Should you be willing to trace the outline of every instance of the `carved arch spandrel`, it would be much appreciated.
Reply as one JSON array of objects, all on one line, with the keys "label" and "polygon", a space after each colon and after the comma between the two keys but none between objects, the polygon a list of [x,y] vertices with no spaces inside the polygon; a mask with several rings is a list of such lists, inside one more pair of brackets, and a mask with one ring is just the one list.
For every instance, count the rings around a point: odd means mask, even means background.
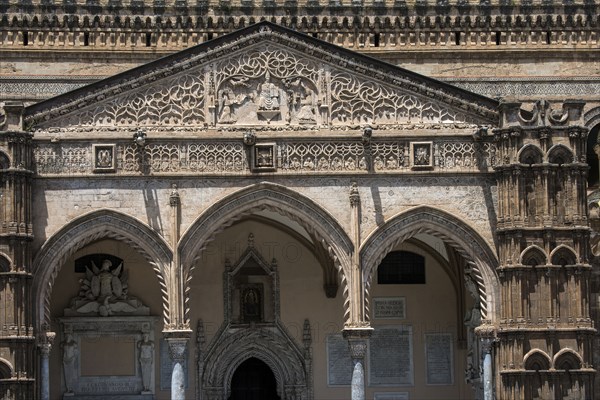
[{"label": "carved arch spandrel", "polygon": [[50,322],[50,302],[52,289],[55,280],[61,268],[67,259],[77,251],[96,240],[107,239],[112,239],[125,242],[143,256],[152,267],[157,277],[161,290],[164,324],[168,324],[170,320],[170,309],[168,287],[170,279],[170,264],[173,257],[172,251],[166,242],[154,231],[142,222],[132,217],[113,210],[98,210],[82,216],[67,224],[48,239],[36,255],[33,265],[34,281],[33,279],[34,298],[38,327]]},{"label": "carved arch spandrel", "polygon": [[392,218],[372,233],[363,243],[360,250],[365,296],[366,316],[370,313],[368,300],[371,282],[377,267],[387,253],[399,244],[418,234],[425,233],[439,238],[456,250],[466,261],[471,271],[471,275],[477,286],[481,307],[482,317],[494,321],[499,314],[500,298],[498,277],[495,270],[499,263],[495,253],[486,241],[466,222],[444,211],[425,206],[419,206],[399,214]]},{"label": "carved arch spandrel", "polygon": [[185,320],[189,320],[189,305],[190,283],[195,269],[201,257],[202,252],[210,242],[214,240],[217,234],[241,219],[263,210],[271,210],[281,214],[300,224],[310,235],[318,239],[320,243],[328,252],[341,276],[341,283],[344,295],[344,317],[347,321],[349,317],[349,286],[347,281],[351,265],[350,256],[353,250],[353,245],[347,234],[334,217],[310,199],[299,193],[279,185],[264,182],[240,190],[219,201],[206,210],[190,227],[183,235],[178,247],[183,269],[185,292]]}]

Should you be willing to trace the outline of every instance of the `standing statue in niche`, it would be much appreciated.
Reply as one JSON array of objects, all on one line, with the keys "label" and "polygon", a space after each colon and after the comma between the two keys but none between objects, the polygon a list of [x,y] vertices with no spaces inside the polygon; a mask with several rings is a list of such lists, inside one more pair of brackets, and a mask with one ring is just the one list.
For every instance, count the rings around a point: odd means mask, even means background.
[{"label": "standing statue in niche", "polygon": [[152,372],[154,365],[154,341],[149,340],[149,336],[146,332],[141,340],[138,344],[139,354],[139,360],[141,369],[143,389],[144,392],[151,392],[152,376]]},{"label": "standing statue in niche", "polygon": [[66,392],[69,393],[74,393],[74,386],[76,378],[76,362],[78,354],[78,345],[71,334],[67,334],[61,346],[63,350],[63,368]]},{"label": "standing statue in niche", "polygon": [[242,303],[244,314],[244,322],[259,321],[261,320],[261,307],[260,294],[257,289],[252,288],[248,288],[243,291],[243,305]]}]

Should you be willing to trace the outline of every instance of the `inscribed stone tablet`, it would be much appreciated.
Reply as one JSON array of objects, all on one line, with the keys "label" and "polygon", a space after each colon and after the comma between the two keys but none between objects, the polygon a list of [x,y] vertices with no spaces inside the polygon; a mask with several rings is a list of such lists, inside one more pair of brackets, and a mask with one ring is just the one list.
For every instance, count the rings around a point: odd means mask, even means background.
[{"label": "inscribed stone tablet", "polygon": [[375,297],[373,301],[374,319],[402,319],[406,318],[405,303],[405,297]]},{"label": "inscribed stone tablet", "polygon": [[327,338],[327,351],[328,373],[328,385],[332,386],[347,385],[351,384],[353,368],[353,364],[349,348],[348,341],[341,336],[343,335],[329,335]]},{"label": "inscribed stone tablet", "polygon": [[369,354],[370,365],[369,372],[369,381],[370,385],[390,386],[401,385],[413,385],[414,376],[413,367],[412,326],[388,326],[386,327],[376,327],[370,339]]},{"label": "inscribed stone tablet", "polygon": [[119,336],[115,335],[92,337],[82,335],[80,339],[80,376],[136,376],[135,339],[133,336]]},{"label": "inscribed stone tablet", "polygon": [[[161,390],[166,390],[171,389],[171,381],[173,368],[172,367],[172,361],[169,354],[168,344],[165,339],[160,339],[160,386]],[[184,355],[183,371],[185,380],[185,388],[188,389],[188,369],[189,349],[187,346]]]},{"label": "inscribed stone tablet", "polygon": [[453,385],[453,343],[451,334],[425,334],[427,377],[427,385]]}]

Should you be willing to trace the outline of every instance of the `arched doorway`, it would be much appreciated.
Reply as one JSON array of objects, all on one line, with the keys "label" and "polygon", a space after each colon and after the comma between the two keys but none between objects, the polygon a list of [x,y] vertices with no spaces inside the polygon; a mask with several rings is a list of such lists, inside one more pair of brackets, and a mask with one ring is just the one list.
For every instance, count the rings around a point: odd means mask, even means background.
[{"label": "arched doorway", "polygon": [[276,390],[277,384],[274,374],[266,363],[256,358],[250,358],[242,363],[236,370],[232,377],[231,388],[229,400],[280,400]]}]

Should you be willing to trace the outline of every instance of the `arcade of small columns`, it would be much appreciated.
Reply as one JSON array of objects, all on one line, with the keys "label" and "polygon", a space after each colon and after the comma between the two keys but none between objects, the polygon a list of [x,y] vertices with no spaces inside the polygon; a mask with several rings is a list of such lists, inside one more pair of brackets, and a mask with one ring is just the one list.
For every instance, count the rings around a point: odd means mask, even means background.
[{"label": "arcade of small columns", "polygon": [[[416,219],[412,225],[428,225],[467,257],[483,277],[482,299],[487,306],[487,314],[476,332],[482,344],[484,398],[516,399],[529,397],[534,390],[556,393],[576,388],[584,399],[594,394],[591,341],[595,332],[589,311],[591,273],[586,198],[586,177],[585,148],[587,129],[582,126],[582,103],[564,103],[562,118],[557,118],[547,102],[540,101],[529,114],[522,111],[519,104],[502,104],[500,126],[493,130],[497,145],[496,174],[498,185],[497,228],[497,258],[477,235],[451,218],[437,217],[429,221]],[[13,313],[6,313],[0,340],[14,353],[12,376],[20,378],[11,384],[18,398],[34,398],[36,393],[36,360],[33,349],[39,348],[39,388],[42,400],[49,397],[48,357],[55,335],[48,328],[47,303],[53,281],[68,251],[61,247],[68,238],[51,239],[35,257],[30,245],[32,240],[31,196],[33,176],[32,135],[22,130],[21,107],[7,104],[4,131],[0,133],[0,147],[9,153],[2,157],[3,202],[0,250],[9,262],[1,276],[3,301],[10,296],[14,301]],[[340,272],[345,301],[345,326],[343,333],[349,344],[354,364],[352,380],[352,400],[365,399],[364,360],[367,342],[372,330],[367,309],[368,283],[376,266],[390,248],[419,230],[394,219],[385,223],[379,234],[364,239],[360,234],[360,197],[356,188],[348,188],[352,227],[350,234],[335,230],[336,226],[316,223],[311,229],[325,245]],[[172,399],[184,399],[182,365],[184,352],[192,333],[187,315],[185,284],[192,272],[194,258],[215,231],[198,232],[181,241],[179,229],[180,208],[185,201],[175,191],[169,199],[173,221],[172,243],[159,245],[147,239],[151,232],[139,231],[141,250],[152,257],[166,285],[164,331],[173,363]],[[314,221],[306,210],[297,210],[267,195],[262,200],[302,221]],[[215,215],[213,222],[225,222],[236,218],[235,213],[223,216],[216,205],[206,212]],[[238,211],[237,219],[248,213],[252,204],[241,204],[247,209]],[[102,229],[102,217],[90,226]],[[532,374],[540,374],[543,384],[531,378]]]}]

